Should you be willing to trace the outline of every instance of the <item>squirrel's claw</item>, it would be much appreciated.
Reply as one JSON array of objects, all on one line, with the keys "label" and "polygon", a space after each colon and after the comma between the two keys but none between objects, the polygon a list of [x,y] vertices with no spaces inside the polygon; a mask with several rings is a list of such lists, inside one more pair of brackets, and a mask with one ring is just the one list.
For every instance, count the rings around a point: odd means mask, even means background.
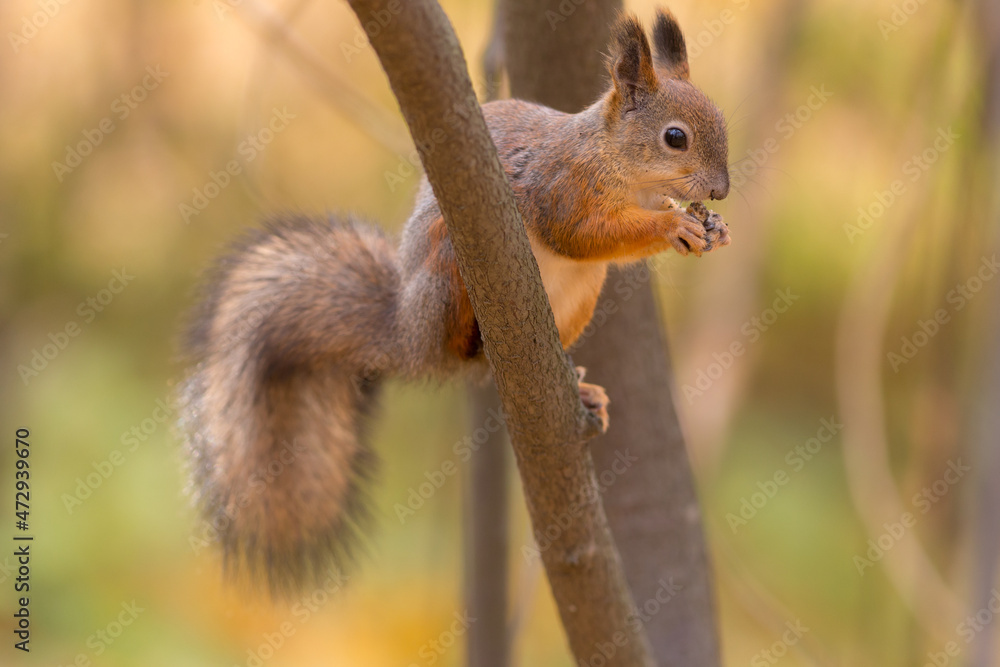
[{"label": "squirrel's claw", "polygon": [[698,221],[703,231],[704,246],[700,249],[704,253],[730,244],[728,228],[720,214],[710,210],[701,202],[693,202],[687,207],[686,212],[689,216]]},{"label": "squirrel's claw", "polygon": [[704,224],[706,231],[706,237],[708,244],[705,252],[729,245],[731,242],[728,227],[719,213],[711,212]]},{"label": "squirrel's claw", "polygon": [[668,240],[678,253],[685,256],[692,252],[697,256],[701,256],[707,245],[705,237],[706,231],[702,223],[690,216],[682,216],[675,228],[668,233]]},{"label": "squirrel's claw", "polygon": [[[582,402],[587,409],[599,419],[600,423],[600,432],[604,433],[608,430],[609,418],[607,407],[610,401],[603,387],[597,385],[581,382],[578,383],[579,389],[579,394]],[[578,380],[582,380],[586,371],[585,367],[579,366],[576,368]]]}]

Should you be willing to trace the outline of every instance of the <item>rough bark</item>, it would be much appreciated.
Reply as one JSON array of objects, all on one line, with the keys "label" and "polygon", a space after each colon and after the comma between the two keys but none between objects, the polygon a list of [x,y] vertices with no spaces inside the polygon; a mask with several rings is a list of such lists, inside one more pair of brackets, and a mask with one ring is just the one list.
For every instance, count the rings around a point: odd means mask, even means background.
[{"label": "rough bark", "polygon": [[[1000,291],[994,285],[990,290],[993,303],[988,330],[993,332],[986,338],[982,385],[982,391],[978,398],[977,413],[978,421],[972,434],[974,438],[971,449],[973,460],[979,464],[976,470],[972,522],[975,529],[973,563],[970,579],[972,594],[966,611],[971,615],[989,606],[996,590],[1000,549],[1000,532],[997,525],[996,510],[1000,503],[1000,486],[995,482],[1000,476],[1000,452],[997,447],[997,435],[1000,431],[1000,413],[995,409],[1000,403]],[[996,638],[991,632],[981,632],[976,635],[970,649],[969,667],[988,667],[998,665]],[[1000,237],[994,247],[1000,248]]]},{"label": "rough bark", "polygon": [[[976,416],[978,423],[971,434],[974,439],[970,447],[977,473],[972,524],[973,532],[973,564],[970,583],[973,592],[967,610],[971,615],[988,606],[996,588],[1000,571],[1000,528],[996,519],[996,509],[1000,504],[1000,453],[996,445],[1000,428],[1000,413],[995,409],[1000,403],[1000,290],[994,284],[986,292],[992,300],[991,313],[987,320],[982,371],[982,387],[977,396]],[[985,56],[983,75],[984,104],[980,118],[983,140],[981,185],[983,212],[995,225],[1000,213],[1000,161],[997,157],[1000,146],[1000,9],[994,1],[982,0],[977,5],[979,33]],[[986,667],[998,664],[998,649],[995,636],[989,632],[980,632],[975,636],[970,651],[970,667]],[[994,226],[993,247],[1000,250],[1000,226]]]},{"label": "rough bark", "polygon": [[612,401],[612,429],[590,443],[597,471],[613,470],[618,454],[627,452],[638,461],[604,491],[604,503],[632,592],[653,645],[657,664],[666,667],[690,666],[711,667],[721,664],[714,608],[714,588],[695,485],[672,393],[672,370],[665,336],[650,283],[633,277],[641,285],[627,301],[614,292],[614,286],[624,281],[622,272],[611,272],[602,298],[618,302],[619,308],[574,355],[575,360],[588,368],[588,376],[605,387]]},{"label": "rough bark", "polygon": [[582,3],[563,0],[506,0],[506,67],[509,77],[511,97],[538,102],[563,111],[574,113],[590,105],[605,91],[607,83],[604,61],[611,27],[622,8],[622,0],[590,0]]},{"label": "rough bark", "polygon": [[611,641],[620,644],[606,665],[652,665],[648,642],[642,629],[628,623],[633,604],[596,486],[593,463],[585,442],[599,431],[599,421],[580,403],[574,371],[561,347],[551,310],[511,191],[477,103],[456,35],[435,0],[348,0],[363,24],[379,27],[368,32],[369,39],[384,68],[416,144],[426,172],[440,206],[481,332],[485,351],[503,405],[532,523],[541,543],[539,550],[575,658],[586,663],[599,654],[598,645]]},{"label": "rough bark", "polygon": [[[720,663],[711,574],[694,482],[672,394],[672,374],[667,345],[649,279],[630,281],[631,298],[626,299],[615,289],[624,274],[612,270],[599,303],[614,302],[617,307],[572,356],[588,369],[588,379],[605,387],[612,401],[610,431],[590,444],[598,472],[612,470],[617,456],[627,451],[639,461],[604,490],[604,503],[635,601],[655,613],[642,613],[658,665],[712,667]],[[610,26],[623,3],[617,0],[590,1],[580,6],[562,22],[554,20],[565,4],[555,0],[507,0],[507,65],[512,96],[528,99],[568,112],[576,112],[593,102],[608,85],[602,54],[606,49]]]},{"label": "rough bark", "polygon": [[[506,432],[501,429],[486,432],[485,441],[472,455],[466,494],[466,596],[470,614],[478,620],[469,628],[467,647],[467,667],[509,667],[515,630],[508,625],[509,539],[509,488],[511,467],[508,461]],[[505,0],[496,0],[492,33],[482,59],[487,102],[498,98],[503,81]],[[482,387],[470,380],[468,387],[471,432],[474,437],[490,415],[491,410],[500,410],[499,398],[493,385]]]},{"label": "rough bark", "polygon": [[[507,667],[510,663],[510,639],[508,635],[509,509],[509,467],[505,434],[501,428],[488,433],[485,440],[472,455],[466,494],[466,594],[469,613],[477,621],[469,627],[467,651],[468,667]],[[470,400],[470,431],[479,443],[483,426],[490,418],[490,412],[501,407],[493,384],[482,387],[470,383],[468,392]]]}]

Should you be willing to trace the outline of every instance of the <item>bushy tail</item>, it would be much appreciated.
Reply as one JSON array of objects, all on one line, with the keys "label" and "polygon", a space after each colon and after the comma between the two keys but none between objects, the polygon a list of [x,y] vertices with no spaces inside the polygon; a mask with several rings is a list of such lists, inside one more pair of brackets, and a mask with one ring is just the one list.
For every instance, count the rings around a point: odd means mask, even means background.
[{"label": "bushy tail", "polygon": [[222,547],[227,570],[265,577],[273,592],[288,592],[321,576],[328,567],[348,556],[357,526],[366,518],[362,484],[376,463],[363,438],[366,418],[374,403],[380,376],[392,370],[393,348],[399,338],[397,314],[402,283],[394,246],[373,228],[351,221],[299,219],[276,220],[246,239],[220,260],[207,282],[208,292],[196,313],[185,344],[193,366],[181,389],[182,426],[187,436],[193,493]]}]

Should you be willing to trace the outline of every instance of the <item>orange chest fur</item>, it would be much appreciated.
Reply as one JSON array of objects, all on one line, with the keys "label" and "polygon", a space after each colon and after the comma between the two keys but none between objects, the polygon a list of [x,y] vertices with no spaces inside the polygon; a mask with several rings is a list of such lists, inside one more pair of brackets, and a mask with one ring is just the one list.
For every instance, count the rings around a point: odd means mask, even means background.
[{"label": "orange chest fur", "polygon": [[538,264],[543,284],[553,311],[563,347],[567,348],[575,342],[591,319],[607,273],[608,262],[602,261],[584,261],[572,259],[558,255],[537,240],[531,239],[532,250]]},{"label": "orange chest fur", "polygon": [[[563,348],[567,348],[577,340],[591,319],[606,276],[608,262],[571,259],[557,254],[529,233],[529,239],[552,310]],[[447,319],[445,326],[445,346],[459,357],[469,359],[481,353],[480,333],[465,286],[459,273],[451,244],[447,240],[443,220],[439,218],[432,227],[432,238],[439,238],[436,252],[428,258],[428,268],[445,278],[450,287],[447,297]]]}]

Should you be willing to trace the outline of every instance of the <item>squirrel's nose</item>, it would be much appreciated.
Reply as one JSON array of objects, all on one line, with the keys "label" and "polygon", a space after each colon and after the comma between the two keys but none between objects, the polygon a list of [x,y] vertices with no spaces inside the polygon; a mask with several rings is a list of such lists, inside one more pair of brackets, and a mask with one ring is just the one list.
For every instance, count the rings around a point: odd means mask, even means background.
[{"label": "squirrel's nose", "polygon": [[710,198],[714,200],[720,200],[726,198],[729,192],[730,181],[728,171],[722,175],[717,184],[715,184],[710,193]]}]

